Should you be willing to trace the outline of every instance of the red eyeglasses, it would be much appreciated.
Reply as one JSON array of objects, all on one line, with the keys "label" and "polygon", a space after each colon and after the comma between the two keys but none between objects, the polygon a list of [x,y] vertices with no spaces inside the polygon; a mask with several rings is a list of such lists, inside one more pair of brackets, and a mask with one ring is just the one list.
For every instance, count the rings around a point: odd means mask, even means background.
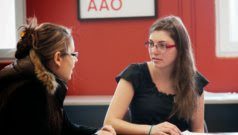
[{"label": "red eyeglasses", "polygon": [[156,43],[156,44],[152,41],[147,41],[146,43],[145,41],[145,46],[150,49],[153,49],[155,46],[156,49],[161,51],[162,52],[166,52],[166,49],[172,48],[177,46],[175,44],[171,45],[173,44],[168,44],[168,43],[163,41],[161,42]]}]

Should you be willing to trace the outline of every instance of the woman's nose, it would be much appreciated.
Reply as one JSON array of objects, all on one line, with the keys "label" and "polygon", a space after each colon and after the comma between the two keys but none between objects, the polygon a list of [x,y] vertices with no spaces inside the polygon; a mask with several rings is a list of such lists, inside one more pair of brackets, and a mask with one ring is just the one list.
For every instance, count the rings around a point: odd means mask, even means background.
[{"label": "woman's nose", "polygon": [[152,53],[157,54],[161,54],[162,53],[160,48],[156,46],[152,47],[154,48],[151,48]]}]

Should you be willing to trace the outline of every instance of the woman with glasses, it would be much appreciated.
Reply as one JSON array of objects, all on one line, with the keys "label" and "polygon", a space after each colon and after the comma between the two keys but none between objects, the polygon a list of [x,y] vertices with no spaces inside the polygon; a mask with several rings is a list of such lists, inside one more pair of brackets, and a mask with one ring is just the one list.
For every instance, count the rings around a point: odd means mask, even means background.
[{"label": "woman with glasses", "polygon": [[[180,18],[175,16],[167,16],[156,21],[150,28],[148,41],[145,42],[145,45],[148,49],[150,61],[142,63],[131,64],[116,77],[118,84],[107,113],[105,119],[104,124],[112,124],[118,134],[145,134],[152,135],[156,134],[167,135],[179,135],[182,131],[187,130],[195,132],[204,132],[204,109],[203,88],[208,82],[201,74],[197,72],[194,62],[189,34]],[[123,116],[130,114],[131,120],[125,120]]]},{"label": "woman with glasses", "polygon": [[75,64],[78,60],[77,58],[78,54],[75,50],[73,38],[69,29],[60,25],[49,23],[43,23],[37,26],[37,21],[34,17],[27,25],[22,27],[21,37],[17,44],[17,49],[15,54],[16,60],[14,63],[6,67],[0,71],[0,134],[5,135],[19,134],[30,135],[81,135],[93,134],[96,132],[101,135],[115,135],[114,129],[110,126],[104,126],[101,130],[97,130],[96,128],[73,124],[69,120],[63,108],[63,104],[67,91],[66,82],[71,79],[71,77]]}]

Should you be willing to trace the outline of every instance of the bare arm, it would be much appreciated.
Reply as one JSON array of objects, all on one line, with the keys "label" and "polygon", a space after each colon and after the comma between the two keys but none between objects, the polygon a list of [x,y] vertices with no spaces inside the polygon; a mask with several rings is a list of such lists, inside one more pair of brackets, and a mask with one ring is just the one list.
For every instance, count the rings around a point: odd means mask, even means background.
[{"label": "bare arm", "polygon": [[115,129],[118,134],[148,134],[150,127],[150,125],[145,125],[133,124],[129,122],[126,122],[123,118],[128,109],[130,103],[134,95],[134,92],[133,87],[131,83],[123,79],[120,79],[120,80],[117,87],[111,102],[109,107],[104,121],[104,125],[112,125]]},{"label": "bare arm", "polygon": [[197,100],[197,108],[195,108],[193,115],[192,122],[191,120],[192,131],[195,132],[204,132],[204,92]]}]

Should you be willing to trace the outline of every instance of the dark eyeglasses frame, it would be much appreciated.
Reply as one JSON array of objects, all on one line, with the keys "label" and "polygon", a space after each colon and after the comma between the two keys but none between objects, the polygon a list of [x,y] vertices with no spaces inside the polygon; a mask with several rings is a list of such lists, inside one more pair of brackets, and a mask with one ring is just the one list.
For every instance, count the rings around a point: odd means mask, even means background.
[{"label": "dark eyeglasses frame", "polygon": [[73,52],[69,54],[72,56],[78,58],[79,54],[79,52]]},{"label": "dark eyeglasses frame", "polygon": [[70,53],[62,53],[62,55],[70,55],[76,58],[78,58],[79,54],[79,52],[74,52]]}]

